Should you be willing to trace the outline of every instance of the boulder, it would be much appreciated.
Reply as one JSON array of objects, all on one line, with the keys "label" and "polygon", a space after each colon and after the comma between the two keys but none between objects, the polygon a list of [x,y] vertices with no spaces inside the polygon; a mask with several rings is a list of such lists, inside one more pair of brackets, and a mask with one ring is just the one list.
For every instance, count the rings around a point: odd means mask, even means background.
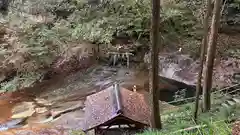
[{"label": "boulder", "polygon": [[11,118],[13,119],[22,118],[26,118],[33,115],[35,113],[35,109],[34,109],[36,105],[32,102],[24,102],[17,104],[12,110],[12,114],[13,114]]},{"label": "boulder", "polygon": [[[165,53],[167,54],[163,54],[159,55],[159,74],[160,76],[175,80],[179,82],[182,82],[189,85],[196,85],[198,72],[200,69],[199,60],[193,60],[189,55],[185,55],[180,53]],[[214,69],[213,74],[213,87],[218,88],[220,88],[234,84],[234,83],[236,79],[236,74],[239,73],[240,65],[240,60],[236,58],[232,58],[230,57],[228,58],[217,58],[215,61]],[[146,54],[144,59],[145,63],[149,63],[150,59],[149,54]],[[205,67],[204,70],[205,72]]]}]

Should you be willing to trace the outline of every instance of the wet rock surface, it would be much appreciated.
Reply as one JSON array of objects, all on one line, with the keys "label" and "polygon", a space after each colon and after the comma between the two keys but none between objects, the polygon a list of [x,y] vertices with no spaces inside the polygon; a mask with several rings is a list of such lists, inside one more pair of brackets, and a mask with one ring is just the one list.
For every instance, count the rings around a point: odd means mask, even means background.
[{"label": "wet rock surface", "polygon": [[[42,127],[45,126],[51,128],[55,131],[55,126],[59,126],[66,130],[78,129],[80,128],[80,124],[83,118],[84,114],[85,101],[87,96],[107,88],[107,87],[112,86],[114,82],[119,82],[121,87],[122,86],[131,90],[135,84],[137,87],[137,91],[146,95],[146,99],[148,96],[148,92],[144,90],[144,84],[148,79],[146,76],[149,74],[145,71],[139,71],[137,67],[127,68],[111,68],[104,66],[95,66],[84,71],[80,71],[65,77],[51,80],[47,83],[43,85],[39,85],[36,87],[31,88],[21,92],[26,92],[29,94],[24,94],[19,92],[4,94],[0,97],[0,104],[2,99],[3,101],[7,102],[1,105],[0,108],[3,106],[8,106],[9,108],[4,110],[8,118],[3,115],[4,111],[0,113],[0,117],[2,116],[3,121],[0,123],[4,124],[6,121],[11,120],[12,115],[12,111],[16,106],[23,105],[23,106],[17,108],[14,114],[17,115],[20,113],[25,114],[24,112],[29,109],[21,109],[24,108],[34,108],[30,109],[34,112],[30,117],[30,113],[26,113],[26,115],[18,115],[24,118],[27,116],[27,120],[23,124],[21,128],[13,129],[17,131],[17,130],[23,128],[19,134],[23,134],[23,133],[28,131],[29,133],[34,132],[34,134],[38,135],[41,131],[36,131],[33,127],[37,128],[41,130],[46,130],[50,133],[53,132]],[[19,100],[15,101],[10,107],[9,105],[12,98],[16,98],[17,96]],[[9,130],[1,132],[3,133],[7,132],[8,134]],[[3,131],[7,129],[2,128]],[[55,134],[61,134],[57,133],[52,133]]]},{"label": "wet rock surface", "polygon": [[10,118],[14,119],[21,118],[25,118],[31,116],[35,113],[35,106],[33,102],[24,102],[20,103],[14,106],[14,108],[12,110],[12,117]]},{"label": "wet rock surface", "polygon": [[13,119],[8,121],[3,124],[0,124],[0,131],[8,130],[8,129],[21,127],[24,125],[22,123],[27,119],[23,118],[20,118],[18,119]]},{"label": "wet rock surface", "polygon": [[[13,116],[17,118],[23,118],[28,117],[24,124],[26,128],[34,126],[44,125],[52,127],[60,125],[68,130],[75,129],[79,128],[79,126],[84,114],[84,103],[86,96],[96,92],[110,84],[115,81],[117,71],[110,68],[98,66],[88,70],[91,71],[81,72],[77,72],[64,78],[58,80],[58,84],[54,81],[46,86],[39,87],[35,87],[28,90],[29,91],[38,91],[35,96],[37,98],[28,98],[28,96],[24,94],[17,93],[11,94],[3,94],[0,99],[7,101],[4,105],[8,106],[13,97],[18,97],[22,100],[17,101],[17,104],[13,104],[13,107],[9,106],[8,110],[9,120]],[[35,131],[31,129],[27,133],[27,129],[23,129],[25,131],[19,131],[15,134],[21,134],[34,132],[34,134],[40,134]],[[120,73],[121,77],[117,80],[126,78],[124,74]],[[9,128],[3,127],[0,129],[5,130]],[[0,111],[1,116],[6,119]],[[3,124],[7,121],[5,120],[1,123]],[[25,102],[24,99],[28,99]],[[59,134],[58,132],[53,134]],[[32,101],[28,101],[30,99]]]},{"label": "wet rock surface", "polygon": [[61,127],[55,127],[39,126],[35,126],[31,127],[25,128],[12,129],[8,131],[2,132],[2,134],[7,135],[69,135],[70,133],[70,131],[65,129]]}]

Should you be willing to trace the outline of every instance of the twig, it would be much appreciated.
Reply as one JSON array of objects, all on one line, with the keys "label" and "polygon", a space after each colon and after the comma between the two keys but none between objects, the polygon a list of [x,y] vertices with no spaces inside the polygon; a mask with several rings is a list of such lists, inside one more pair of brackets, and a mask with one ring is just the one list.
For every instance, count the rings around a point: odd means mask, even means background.
[{"label": "twig", "polygon": [[[197,124],[195,119],[195,118],[191,120],[196,124]],[[197,128],[199,133],[202,135],[201,130],[200,132],[199,128]]]},{"label": "twig", "polygon": [[208,126],[206,125],[195,125],[197,126],[190,127],[183,129],[173,132],[173,134],[184,132],[193,130],[203,128]]}]

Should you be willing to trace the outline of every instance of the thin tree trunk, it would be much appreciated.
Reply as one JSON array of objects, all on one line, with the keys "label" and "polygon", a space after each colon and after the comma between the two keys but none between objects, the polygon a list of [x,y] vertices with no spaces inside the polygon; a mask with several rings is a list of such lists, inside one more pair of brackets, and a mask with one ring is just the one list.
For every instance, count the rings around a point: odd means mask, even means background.
[{"label": "thin tree trunk", "polygon": [[216,50],[217,41],[218,37],[218,31],[220,23],[220,11],[222,0],[215,0],[214,6],[214,10],[211,27],[211,34],[210,34],[208,47],[207,54],[206,67],[204,84],[203,89],[203,111],[205,112],[210,110],[211,106],[211,95],[212,81],[213,69],[215,56]]},{"label": "thin tree trunk", "polygon": [[211,0],[206,0],[206,5],[207,3],[205,10],[204,20],[203,25],[203,29],[204,33],[201,47],[200,48],[200,69],[198,73],[197,83],[196,92],[195,108],[194,111],[194,120],[197,121],[197,117],[199,106],[199,101],[200,93],[202,85],[202,76],[203,68],[205,57],[205,51],[207,46],[208,40],[208,32],[209,24],[208,22],[210,15],[212,12]]},{"label": "thin tree trunk", "polygon": [[151,128],[156,129],[161,129],[161,122],[160,113],[159,104],[158,81],[158,62],[159,44],[160,46],[159,42],[160,34],[159,36],[160,14],[160,0],[152,0],[152,16],[151,37],[152,45],[150,49],[151,53],[151,59],[150,73],[150,77],[149,81],[150,85],[149,84],[150,89],[150,93],[151,97],[150,96],[151,102],[151,124]]}]

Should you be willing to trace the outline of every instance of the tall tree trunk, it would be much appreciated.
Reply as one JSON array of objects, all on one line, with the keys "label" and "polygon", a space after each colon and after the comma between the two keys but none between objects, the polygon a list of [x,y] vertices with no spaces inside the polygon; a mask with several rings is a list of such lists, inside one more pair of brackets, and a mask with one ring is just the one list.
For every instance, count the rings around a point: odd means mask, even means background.
[{"label": "tall tree trunk", "polygon": [[151,53],[151,57],[150,72],[150,76],[149,80],[150,86],[149,84],[150,89],[150,93],[151,97],[150,96],[151,102],[151,124],[151,128],[156,129],[161,129],[161,122],[159,105],[159,101],[158,82],[158,62],[159,44],[160,46],[159,42],[160,34],[159,36],[160,14],[160,0],[152,0],[152,15],[151,38],[152,44],[150,49]]},{"label": "tall tree trunk", "polygon": [[215,56],[216,50],[217,41],[218,37],[218,31],[220,23],[220,11],[222,0],[215,0],[214,5],[214,9],[212,21],[211,28],[211,34],[210,34],[208,47],[207,54],[206,67],[204,84],[203,89],[203,111],[205,112],[210,110],[211,106],[211,95],[212,81],[213,69]]},{"label": "tall tree trunk", "polygon": [[199,102],[200,92],[202,88],[202,76],[203,68],[205,57],[205,51],[207,46],[208,40],[208,31],[209,25],[208,21],[211,13],[212,13],[212,7],[211,5],[212,1],[210,0],[206,0],[206,5],[203,25],[203,29],[204,33],[203,32],[204,36],[203,34],[202,44],[200,48],[200,69],[198,73],[197,83],[196,92],[195,108],[194,113],[194,120],[197,121],[197,117],[199,106]]}]

